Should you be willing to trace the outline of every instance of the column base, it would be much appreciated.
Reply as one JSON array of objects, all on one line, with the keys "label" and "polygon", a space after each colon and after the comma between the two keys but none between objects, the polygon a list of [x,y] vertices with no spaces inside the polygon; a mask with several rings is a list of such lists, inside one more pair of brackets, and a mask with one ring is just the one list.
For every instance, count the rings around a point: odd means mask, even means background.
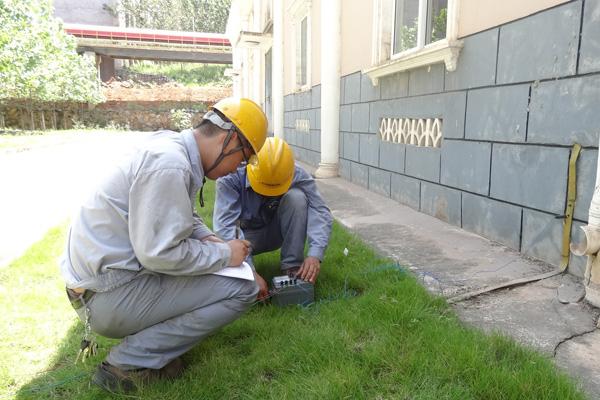
[{"label": "column base", "polygon": [[585,290],[586,290],[585,300],[592,305],[596,307],[600,307],[600,285],[591,282],[586,286]]},{"label": "column base", "polygon": [[339,163],[320,163],[318,168],[315,172],[315,178],[320,179],[334,178],[339,176]]}]

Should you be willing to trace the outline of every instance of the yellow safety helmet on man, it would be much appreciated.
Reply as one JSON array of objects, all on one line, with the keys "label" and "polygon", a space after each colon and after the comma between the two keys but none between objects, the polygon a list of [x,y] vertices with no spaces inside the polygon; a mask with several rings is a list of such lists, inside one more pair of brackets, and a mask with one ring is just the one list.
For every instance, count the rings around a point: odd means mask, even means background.
[{"label": "yellow safety helmet on man", "polygon": [[262,149],[257,153],[258,161],[256,164],[250,164],[246,167],[248,180],[253,190],[260,195],[271,197],[281,196],[287,192],[291,185],[294,177],[295,166],[293,153],[290,147],[284,140],[277,137],[268,137]]},{"label": "yellow safety helmet on man", "polygon": [[212,106],[212,110],[216,110],[232,122],[237,129],[244,137],[257,155],[264,144],[266,139],[268,122],[266,116],[260,106],[250,99],[229,97],[221,100]]}]

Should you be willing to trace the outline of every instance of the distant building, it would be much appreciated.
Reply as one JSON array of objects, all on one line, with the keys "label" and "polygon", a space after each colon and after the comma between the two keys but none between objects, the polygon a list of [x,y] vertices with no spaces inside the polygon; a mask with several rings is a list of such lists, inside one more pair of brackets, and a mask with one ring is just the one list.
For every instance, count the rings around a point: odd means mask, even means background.
[{"label": "distant building", "polygon": [[98,25],[113,26],[119,26],[119,20],[116,14],[115,10],[119,0],[53,0],[54,12],[54,16],[61,19],[66,23],[72,23]]},{"label": "distant building", "polygon": [[[119,26],[119,19],[116,13],[116,7],[119,0],[53,0],[54,12],[54,16],[61,19],[64,23],[71,23],[110,26]],[[115,61],[112,57],[104,56],[96,56],[100,78],[105,82],[115,75]]]}]

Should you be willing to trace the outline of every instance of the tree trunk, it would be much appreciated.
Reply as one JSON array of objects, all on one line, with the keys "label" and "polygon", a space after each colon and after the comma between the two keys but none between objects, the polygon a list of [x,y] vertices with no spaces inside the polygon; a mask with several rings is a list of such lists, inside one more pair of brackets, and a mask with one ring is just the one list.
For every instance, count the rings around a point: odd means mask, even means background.
[{"label": "tree trunk", "polygon": [[52,129],[55,130],[57,129],[57,122],[56,111],[54,107],[52,109],[51,123],[52,121]]},{"label": "tree trunk", "polygon": [[45,117],[44,110],[40,110],[41,122],[41,128],[44,132],[46,130]]},{"label": "tree trunk", "polygon": [[26,110],[21,108],[19,108],[20,122],[20,126],[22,130],[26,130],[27,128],[26,124],[26,120],[25,116]]}]

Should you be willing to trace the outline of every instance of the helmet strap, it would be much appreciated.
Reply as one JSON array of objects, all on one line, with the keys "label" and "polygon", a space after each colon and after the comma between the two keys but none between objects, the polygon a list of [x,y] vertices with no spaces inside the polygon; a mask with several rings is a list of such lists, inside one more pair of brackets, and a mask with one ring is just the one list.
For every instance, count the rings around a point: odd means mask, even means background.
[{"label": "helmet strap", "polygon": [[244,147],[234,149],[226,153],[225,154],[225,149],[229,144],[235,131],[232,129],[229,130],[225,139],[222,146],[220,154],[210,167],[204,172],[203,183],[202,187],[200,188],[199,195],[199,202],[201,207],[204,207],[203,191],[204,185],[206,181],[206,175],[218,166],[226,156],[233,154],[241,149],[242,152]]}]

